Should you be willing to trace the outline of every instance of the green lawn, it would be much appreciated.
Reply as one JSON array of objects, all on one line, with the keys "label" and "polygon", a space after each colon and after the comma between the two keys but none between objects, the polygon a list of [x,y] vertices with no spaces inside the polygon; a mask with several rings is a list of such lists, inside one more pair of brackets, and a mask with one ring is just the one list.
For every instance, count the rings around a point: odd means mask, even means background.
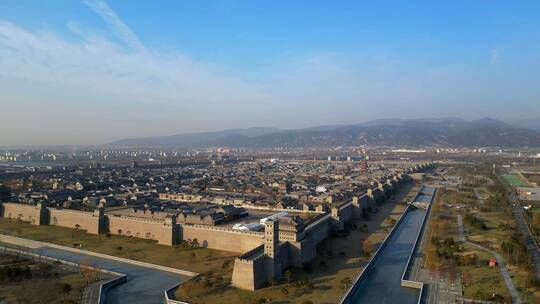
[{"label": "green lawn", "polygon": [[515,187],[528,187],[529,185],[519,177],[519,175],[515,173],[506,173],[508,174],[503,174],[502,176],[506,181],[506,182]]}]

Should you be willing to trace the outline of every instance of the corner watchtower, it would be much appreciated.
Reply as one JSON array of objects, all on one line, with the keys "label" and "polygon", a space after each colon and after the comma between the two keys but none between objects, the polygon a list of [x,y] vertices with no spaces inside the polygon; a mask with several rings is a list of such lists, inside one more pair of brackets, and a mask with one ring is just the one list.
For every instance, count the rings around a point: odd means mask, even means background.
[{"label": "corner watchtower", "polygon": [[277,279],[281,278],[282,273],[279,248],[279,220],[278,219],[274,220],[269,220],[265,222],[265,232],[264,249],[264,253],[266,257],[267,265],[267,281],[271,281],[273,279]]},{"label": "corner watchtower", "polygon": [[265,222],[265,229],[264,254],[270,258],[279,258],[279,220],[269,220]]}]

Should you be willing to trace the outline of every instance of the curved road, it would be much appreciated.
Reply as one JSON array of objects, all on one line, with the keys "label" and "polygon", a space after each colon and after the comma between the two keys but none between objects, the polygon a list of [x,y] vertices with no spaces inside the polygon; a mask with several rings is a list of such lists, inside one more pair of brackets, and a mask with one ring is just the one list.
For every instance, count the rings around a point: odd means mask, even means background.
[{"label": "curved road", "polygon": [[137,265],[108,258],[99,257],[91,255],[92,253],[87,254],[60,249],[62,246],[50,245],[58,248],[49,247],[46,243],[39,242],[25,239],[2,236],[2,242],[20,247],[24,247],[26,251],[79,264],[87,265],[127,275],[127,281],[119,286],[114,287],[107,291],[105,299],[105,303],[113,304],[122,303],[162,304],[164,300],[164,291],[188,278],[189,277],[180,274],[156,269],[149,266]]},{"label": "curved road", "polygon": [[506,286],[512,298],[512,303],[521,304],[522,302],[521,298],[511,279],[510,275],[507,269],[505,264],[504,259],[500,254],[488,248],[484,247],[480,245],[467,240],[464,233],[464,227],[462,217],[461,215],[457,215],[457,220],[458,224],[459,234],[460,241],[465,242],[470,245],[479,249],[484,250],[489,252],[496,258],[498,266],[503,277]]}]

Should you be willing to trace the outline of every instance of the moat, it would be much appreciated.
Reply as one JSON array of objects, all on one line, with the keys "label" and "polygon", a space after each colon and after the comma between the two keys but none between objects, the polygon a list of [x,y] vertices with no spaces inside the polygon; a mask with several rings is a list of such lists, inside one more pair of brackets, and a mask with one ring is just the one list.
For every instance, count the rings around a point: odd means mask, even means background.
[{"label": "moat", "polygon": [[[379,254],[375,257],[368,269],[356,283],[342,302],[347,304],[366,303],[417,303],[420,296],[420,290],[401,286],[401,278],[418,235],[421,232],[423,220],[427,210],[423,209],[410,208],[410,210],[404,215],[401,221],[386,241],[385,245],[380,250]],[[415,200],[417,202],[430,202],[433,196],[434,188],[424,186]]]}]

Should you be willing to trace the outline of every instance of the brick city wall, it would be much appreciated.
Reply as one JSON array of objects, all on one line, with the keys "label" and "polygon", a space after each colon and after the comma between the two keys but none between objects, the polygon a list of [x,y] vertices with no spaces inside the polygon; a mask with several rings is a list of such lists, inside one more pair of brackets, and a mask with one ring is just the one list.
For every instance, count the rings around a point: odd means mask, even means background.
[{"label": "brick city wall", "polygon": [[239,256],[235,261],[232,278],[232,285],[238,288],[250,290],[255,290],[264,287],[267,283],[265,274],[266,272],[266,258],[263,253],[264,249],[263,245],[261,245]]},{"label": "brick city wall", "polygon": [[244,253],[264,243],[263,234],[259,232],[244,232],[232,231],[227,229],[215,227],[210,227],[195,225],[183,225],[180,229],[180,239],[185,240],[190,239],[192,240],[196,238],[201,247],[204,247],[238,253]]},{"label": "brick city wall", "polygon": [[103,231],[104,220],[104,216],[98,216],[91,212],[87,212],[70,210],[63,209],[47,208],[49,212],[50,217],[49,224],[59,226],[70,228],[76,228],[78,224],[79,229],[85,230],[89,233],[94,234],[98,234]]},{"label": "brick city wall", "polygon": [[177,243],[177,225],[165,224],[165,221],[161,220],[157,220],[133,218],[122,216],[117,216],[107,215],[107,224],[109,233],[117,235],[130,236],[139,238],[156,240],[159,244],[168,245],[173,245]]},{"label": "brick city wall", "polygon": [[23,221],[29,222],[34,225],[39,225],[46,224],[47,218],[45,212],[46,210],[39,205],[32,205],[9,203],[2,203],[2,217],[6,218],[19,219]]}]

